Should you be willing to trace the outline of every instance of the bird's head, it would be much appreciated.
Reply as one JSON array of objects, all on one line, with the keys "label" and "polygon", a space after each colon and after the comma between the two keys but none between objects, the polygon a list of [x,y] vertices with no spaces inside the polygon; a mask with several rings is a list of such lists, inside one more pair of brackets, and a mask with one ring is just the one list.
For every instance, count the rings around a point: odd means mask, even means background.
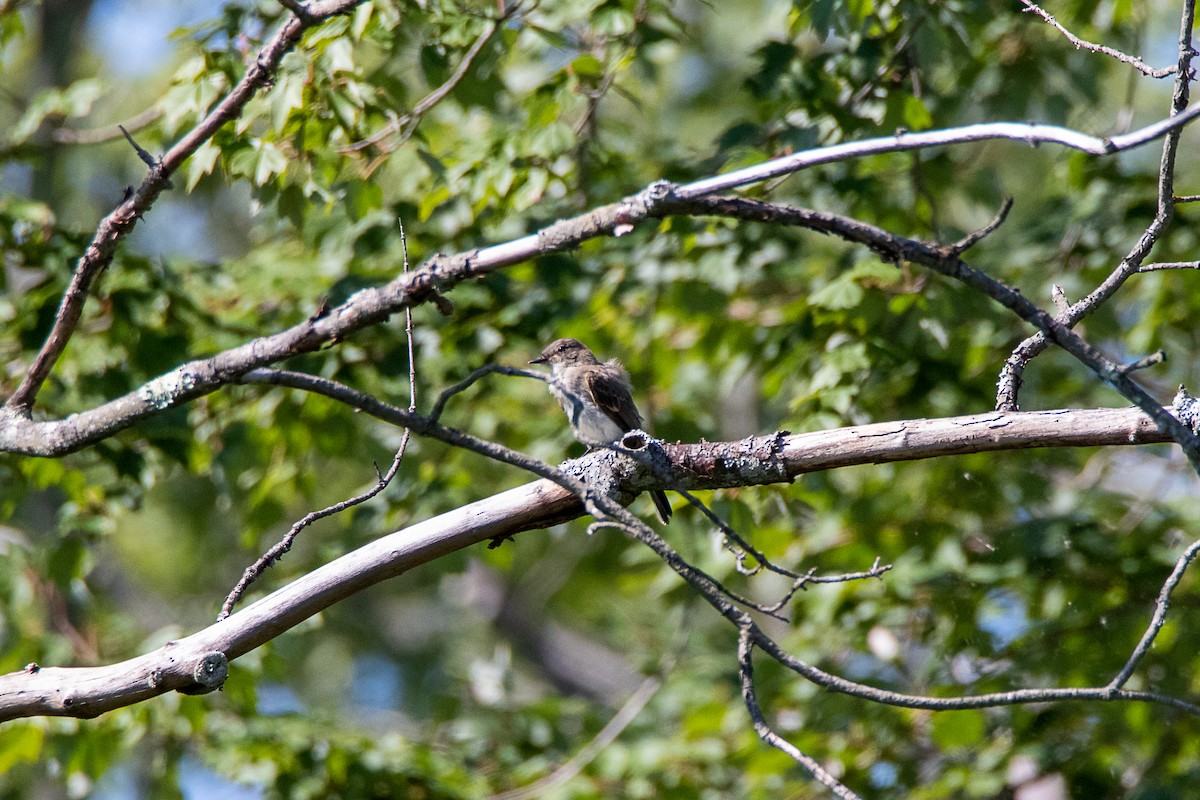
[{"label": "bird's head", "polygon": [[553,368],[559,368],[578,365],[594,365],[599,363],[592,351],[578,340],[571,338],[563,338],[555,341],[544,348],[539,357],[530,361],[531,364],[548,364]]}]

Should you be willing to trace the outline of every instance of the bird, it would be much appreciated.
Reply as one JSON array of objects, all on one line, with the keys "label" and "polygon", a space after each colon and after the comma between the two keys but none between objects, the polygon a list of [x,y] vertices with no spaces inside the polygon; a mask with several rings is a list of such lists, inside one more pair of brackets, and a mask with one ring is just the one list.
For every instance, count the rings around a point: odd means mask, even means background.
[{"label": "bird", "polygon": [[[642,428],[642,418],[633,400],[631,383],[627,371],[614,359],[602,363],[586,345],[574,338],[561,338],[547,345],[530,364],[548,364],[551,370],[549,390],[567,415],[574,437],[591,450],[594,446],[614,443],[629,431]],[[655,489],[650,494],[661,521],[667,525],[673,512],[663,490]]]}]

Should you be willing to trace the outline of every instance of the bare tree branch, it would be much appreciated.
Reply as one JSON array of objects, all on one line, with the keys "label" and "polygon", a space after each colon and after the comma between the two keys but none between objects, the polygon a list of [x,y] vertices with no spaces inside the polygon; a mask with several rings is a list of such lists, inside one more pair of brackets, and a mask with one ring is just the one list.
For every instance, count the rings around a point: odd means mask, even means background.
[{"label": "bare tree branch", "polygon": [[[1132,248],[1100,285],[1065,312],[1060,312],[1055,319],[1069,329],[1108,301],[1140,267],[1168,226],[1174,214],[1174,175],[1180,132],[1176,129],[1168,133],[1164,139],[1159,174],[1158,205],[1155,217]],[[1046,350],[1050,343],[1044,331],[1040,331],[1019,344],[1009,356],[998,377],[996,408],[1015,411],[1019,406],[1017,399],[1024,371],[1030,360]],[[1200,106],[1189,108],[1190,84],[1193,74],[1191,63],[1197,54],[1191,44],[1194,22],[1195,0],[1184,0],[1178,40],[1178,61],[1171,107],[1172,120],[1193,112]]]},{"label": "bare tree branch", "polygon": [[1149,626],[1127,662],[1109,684],[1107,688],[1114,692],[1120,690],[1128,681],[1140,662],[1148,652],[1165,623],[1171,596],[1190,564],[1200,552],[1200,541],[1196,541],[1179,557],[1172,572],[1161,588]]},{"label": "bare tree branch", "polygon": [[1035,13],[1065,36],[1076,48],[1107,55],[1133,67],[1147,76],[1155,78],[1162,78],[1178,72],[1178,67],[1174,65],[1160,69],[1156,69],[1146,64],[1139,58],[1124,53],[1108,46],[1091,43],[1081,39],[1073,34],[1063,26],[1051,15],[1036,4],[1028,0],[1021,0],[1027,11]]},{"label": "bare tree branch", "polygon": [[247,102],[261,89],[269,84],[284,55],[292,50],[308,28],[357,5],[362,0],[324,0],[312,4],[308,17],[292,17],[257,55],[244,76],[226,97],[219,102],[207,116],[158,160],[140,186],[126,197],[119,206],[101,221],[91,242],[78,262],[59,307],[50,334],[17,388],[6,402],[6,408],[27,417],[41,386],[64,351],[78,323],[92,282],[111,262],[118,243],[132,230],[138,219],[148,211],[161,192],[169,186],[171,175],[206,141],[223,126],[240,115]]},{"label": "bare tree branch", "polygon": [[[738,608],[729,600],[717,581],[685,560],[652,529],[618,507],[613,508],[606,498],[599,498],[598,505],[607,516],[652,550],[716,610],[737,628],[743,637],[787,668],[815,684],[830,690],[867,700],[900,707],[933,710],[959,710],[1031,703],[1075,700],[1144,702],[1159,704],[1200,716],[1200,705],[1159,693],[1116,689],[1110,687],[1025,689],[954,698],[913,695],[879,689],[842,678],[810,665],[787,652],[765,633],[744,610]],[[1178,582],[1173,573],[1167,585]],[[747,673],[743,669],[743,682]]]},{"label": "bare tree branch", "polygon": [[[248,588],[264,571],[275,563],[290,550],[301,530],[316,521],[338,513],[367,501],[383,491],[393,480],[399,469],[411,438],[411,429],[405,427],[400,445],[386,474],[380,474],[377,463],[375,469],[378,479],[375,485],[365,492],[307,515],[293,525],[286,535],[243,572],[243,576],[227,597],[218,616],[218,621],[230,615],[235,605]],[[408,410],[410,414],[416,414],[416,368],[411,309],[405,308],[405,327],[408,363],[410,398]],[[407,240],[402,220],[397,220],[401,238],[404,275],[409,272]]]},{"label": "bare tree branch", "polygon": [[808,771],[813,777],[832,791],[834,795],[845,800],[862,800],[859,796],[843,784],[814,760],[778,734],[769,726],[765,719],[758,701],[753,679],[753,665],[752,661],[753,645],[752,629],[744,627],[739,633],[738,658],[742,697],[750,716],[755,731],[764,742],[782,751]]},{"label": "bare tree branch", "polygon": [[[737,532],[706,505],[689,491],[676,489],[678,493],[715,525],[725,538],[725,546],[735,555],[737,572],[750,577],[764,569],[792,580],[789,590],[777,601],[769,605],[749,600],[721,586],[723,592],[740,605],[781,620],[788,621],[780,612],[798,592],[806,589],[809,584],[839,583],[870,578],[878,578],[892,569],[892,565],[883,565],[878,557],[868,571],[831,575],[817,575],[815,567],[803,574],[775,564]],[[746,567],[745,560],[747,555],[754,557],[756,564],[752,567]]]},{"label": "bare tree branch", "polygon": [[1190,262],[1163,262],[1139,265],[1137,272],[1146,273],[1158,271],[1177,270],[1191,270],[1200,269],[1200,261],[1194,261]]},{"label": "bare tree branch", "polygon": [[709,197],[667,206],[673,212],[707,213],[743,219],[800,226],[833,234],[868,247],[893,263],[910,260],[956,280],[985,294],[1040,330],[1047,339],[1059,345],[1146,413],[1181,446],[1195,470],[1200,474],[1200,436],[1165,410],[1146,390],[1130,378],[1129,372],[1013,288],[969,266],[956,252],[957,245],[939,246],[900,237],[869,224],[836,215],[743,198]]},{"label": "bare tree branch", "polygon": [[[0,676],[0,721],[30,715],[92,716],[178,689],[204,686],[195,676],[213,652],[234,660],[335,603],[374,584],[463,547],[559,523],[579,516],[584,510],[573,491],[589,492],[573,475],[593,476],[614,463],[609,451],[597,451],[555,470],[540,462],[459,431],[429,424],[424,418],[349,390],[342,391],[305,376],[274,372],[246,378],[328,394],[380,418],[572,485],[571,491],[546,480],[527,484],[388,535],[321,567],[209,627],[148,654],[111,666],[80,668],[37,668]],[[1122,445],[1169,441],[1141,412],[1132,408],[1014,413],[888,423],[781,437],[756,437],[738,442],[664,446],[679,471],[671,475],[671,485],[699,489],[787,482],[799,474],[845,466],[1028,447]],[[1158,700],[1157,696],[1121,691],[1120,699]],[[742,614],[724,597],[709,602]],[[655,478],[648,473],[635,488],[647,488]],[[1119,699],[1106,694],[1096,699]]]},{"label": "bare tree branch", "polygon": [[[1114,153],[1174,130],[1200,114],[1199,105],[1173,117],[1122,137],[1099,139],[1053,126],[1010,123],[986,124],[920,134],[905,134],[798,153],[743,170],[681,186],[659,183],[619,202],[553,224],[535,233],[506,243],[451,256],[435,256],[409,275],[402,275],[385,286],[363,290],[326,315],[203,360],[188,363],[129,394],[62,421],[34,421],[16,392],[0,412],[0,451],[52,457],[78,450],[155,414],[211,392],[251,370],[316,349],[388,318],[393,313],[439,296],[441,292],[461,282],[541,255],[566,249],[602,235],[623,235],[645,219],[683,211],[679,200],[695,200],[721,188],[748,184],[817,164],[869,154],[999,138],[1031,142],[1054,142],[1096,153]],[[78,316],[91,272],[78,270],[60,312],[74,320],[55,327],[62,335],[52,334],[35,364],[58,357]],[[200,144],[195,131],[163,157],[163,170],[171,170],[183,158],[178,154],[185,143]],[[32,367],[23,385],[41,384],[51,365],[42,363],[40,378],[31,382]],[[99,261],[83,260],[98,267]]]},{"label": "bare tree branch", "polygon": [[1031,146],[1046,143],[1053,143],[1094,155],[1109,155],[1143,145],[1182,127],[1200,115],[1200,107],[1193,107],[1169,118],[1123,135],[1108,137],[1096,137],[1058,126],[1027,123],[983,123],[944,130],[913,133],[903,132],[890,136],[838,144],[785,156],[756,165],[685,185],[679,188],[678,196],[682,199],[693,199],[767,180],[813,166],[883,153],[899,152],[948,145],[991,140],[1006,140],[1026,143]]},{"label": "bare tree branch", "polygon": [[359,505],[376,496],[388,486],[398,471],[411,437],[410,431],[405,429],[400,445],[387,472],[381,474],[376,463],[377,480],[368,490],[352,497],[307,514],[292,525],[288,532],[244,571],[243,575],[227,596],[217,617],[218,621],[229,617],[235,606],[252,584],[267,570],[289,552],[301,531],[315,522]]}]

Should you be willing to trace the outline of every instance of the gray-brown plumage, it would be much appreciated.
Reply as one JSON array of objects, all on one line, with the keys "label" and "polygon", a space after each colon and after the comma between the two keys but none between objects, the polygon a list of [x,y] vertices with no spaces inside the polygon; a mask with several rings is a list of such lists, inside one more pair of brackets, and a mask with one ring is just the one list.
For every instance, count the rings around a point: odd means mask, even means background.
[{"label": "gray-brown plumage", "polygon": [[[530,364],[549,364],[551,371],[550,391],[566,413],[575,438],[589,447],[618,441],[626,432],[643,427],[642,419],[633,400],[628,374],[615,359],[601,363],[588,348],[576,339],[564,338],[551,343]],[[664,492],[653,489],[650,493],[663,524],[668,522],[672,512]]]}]

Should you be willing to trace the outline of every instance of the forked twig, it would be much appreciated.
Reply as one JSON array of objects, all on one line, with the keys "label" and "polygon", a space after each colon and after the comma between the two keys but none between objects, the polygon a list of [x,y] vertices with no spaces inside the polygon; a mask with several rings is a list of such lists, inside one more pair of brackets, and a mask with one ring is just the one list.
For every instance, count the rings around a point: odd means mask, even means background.
[{"label": "forked twig", "polygon": [[1138,57],[1129,55],[1111,47],[1086,41],[1076,36],[1067,29],[1050,14],[1030,0],[1021,0],[1027,11],[1036,14],[1066,37],[1076,48],[1107,55],[1123,63],[1128,64],[1149,77],[1162,78],[1176,73],[1178,68],[1174,65],[1159,69],[1154,68],[1144,62]]}]

